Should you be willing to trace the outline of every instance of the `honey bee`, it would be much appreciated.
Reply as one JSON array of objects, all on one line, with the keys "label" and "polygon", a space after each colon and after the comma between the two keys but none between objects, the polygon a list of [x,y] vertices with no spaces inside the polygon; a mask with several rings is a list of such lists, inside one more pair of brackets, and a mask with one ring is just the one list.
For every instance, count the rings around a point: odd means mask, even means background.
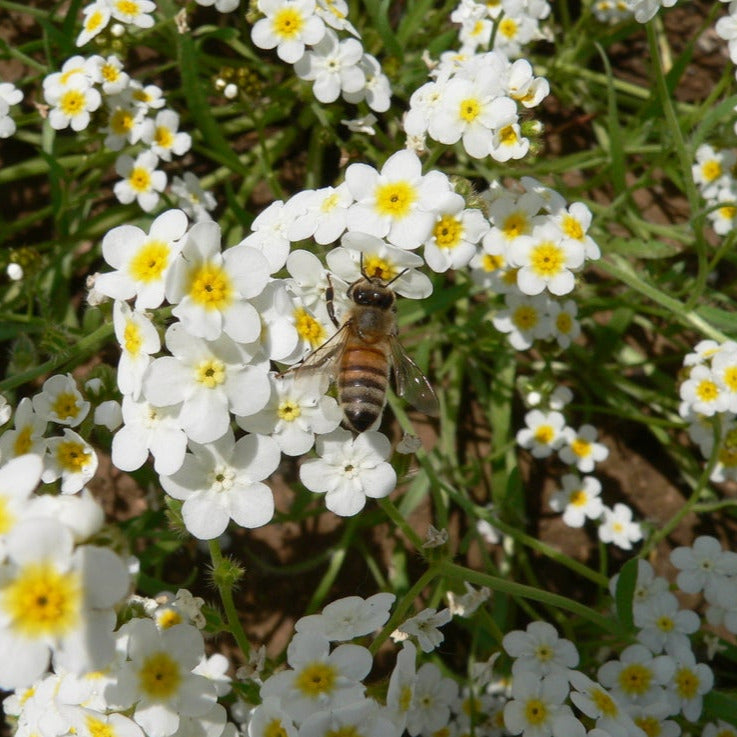
[{"label": "honey bee", "polygon": [[325,295],[329,317],[339,330],[292,369],[296,375],[320,373],[337,384],[338,400],[343,412],[345,426],[357,433],[370,429],[377,423],[385,405],[390,373],[393,373],[396,392],[416,408],[431,416],[438,415],[438,402],[435,392],[419,368],[403,349],[397,337],[396,308],[396,295],[391,286],[405,271],[386,282],[378,276],[368,276],[361,263],[361,277],[348,287],[346,296],[353,303],[341,325],[335,315],[333,285],[329,278]]}]

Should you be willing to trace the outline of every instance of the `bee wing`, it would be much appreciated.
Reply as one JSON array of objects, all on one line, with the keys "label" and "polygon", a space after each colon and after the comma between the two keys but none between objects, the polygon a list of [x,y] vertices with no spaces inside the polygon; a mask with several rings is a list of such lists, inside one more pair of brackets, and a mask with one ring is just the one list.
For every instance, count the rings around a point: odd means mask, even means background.
[{"label": "bee wing", "polygon": [[283,372],[280,376],[293,375],[297,378],[324,377],[328,379],[328,384],[333,382],[337,368],[337,364],[343,352],[346,340],[349,336],[348,323],[344,323],[328,340],[309,354],[299,363]]},{"label": "bee wing", "polygon": [[392,336],[390,342],[392,361],[392,366],[397,394],[405,398],[412,406],[426,414],[434,417],[439,415],[439,405],[437,397],[429,382],[415,362],[407,354],[396,337]]}]

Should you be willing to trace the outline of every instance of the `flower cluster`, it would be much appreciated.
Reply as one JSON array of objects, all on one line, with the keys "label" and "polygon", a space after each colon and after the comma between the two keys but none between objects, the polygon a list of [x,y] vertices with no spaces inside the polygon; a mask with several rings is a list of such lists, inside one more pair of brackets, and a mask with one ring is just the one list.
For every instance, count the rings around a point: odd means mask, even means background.
[{"label": "flower cluster", "polygon": [[[109,549],[95,544],[94,537],[102,528],[103,511],[87,492],[77,496],[35,495],[36,488],[56,460],[50,439],[47,453],[35,451],[20,453],[0,467],[0,507],[2,522],[0,539],[0,689],[25,688],[45,673],[52,661],[55,668],[69,672],[71,677],[107,667],[114,658],[115,644],[113,633],[116,621],[115,606],[128,593],[129,575],[125,562]],[[61,437],[57,446],[73,442]],[[24,442],[16,434],[16,445]]]},{"label": "flower cluster", "polygon": [[156,4],[151,0],[95,0],[83,8],[83,28],[76,40],[76,45],[80,47],[85,45],[113,23],[113,35],[119,36],[131,28],[149,29],[154,25],[154,19],[151,14],[156,8]]},{"label": "flower cluster", "polygon": [[694,351],[684,357],[684,366],[688,373],[679,388],[681,401],[679,412],[682,418],[688,422],[688,432],[690,437],[699,447],[704,457],[709,458],[716,452],[715,463],[710,476],[711,481],[718,482],[737,478],[737,343],[730,341],[721,343],[711,340],[703,340],[696,345]]},{"label": "flower cluster", "polygon": [[[144,86],[125,73],[122,61],[115,54],[104,57],[96,54],[88,58],[75,56],[67,60],[60,71],[48,75],[43,81],[44,97],[50,108],[48,115],[50,125],[58,130],[70,127],[77,132],[86,129],[94,122],[104,136],[104,146],[115,152],[132,145],[140,145],[143,150],[134,157],[125,152],[116,159],[115,170],[122,178],[114,187],[115,196],[123,205],[135,201],[147,213],[155,208],[167,183],[167,174],[159,168],[160,162],[170,162],[173,156],[183,156],[191,147],[191,135],[179,130],[179,114],[165,107],[162,90],[154,85]],[[178,179],[173,190],[190,216],[198,219],[209,219],[208,211],[215,207],[214,199],[202,191],[195,177],[189,173],[184,179]]]},{"label": "flower cluster", "polygon": [[[373,111],[383,112],[389,109],[391,92],[388,79],[382,72],[378,60],[364,50],[359,33],[347,18],[348,6],[345,0],[258,0],[258,10],[264,15],[253,26],[251,35],[254,44],[261,49],[274,49],[281,60],[294,65],[295,71],[301,79],[313,82],[313,92],[319,101],[325,103],[334,102],[341,95],[347,102],[356,104],[364,100]],[[349,38],[341,39],[339,34],[349,34]]]},{"label": "flower cluster", "polygon": [[707,215],[715,232],[722,237],[732,231],[737,223],[737,182],[733,172],[737,159],[737,154],[732,150],[727,149],[718,151],[708,144],[703,144],[696,150],[696,162],[692,168],[692,176],[706,202],[708,210]]},{"label": "flower cluster", "polygon": [[512,63],[501,51],[490,51],[463,58],[449,57],[444,59],[430,72],[433,79],[420,87],[411,96],[409,109],[404,118],[404,128],[410,147],[422,149],[425,135],[444,144],[452,144],[461,141],[466,152],[474,158],[481,159],[489,156],[501,162],[524,157],[529,149],[529,140],[523,136],[520,126],[518,104],[524,109],[530,109],[538,105],[548,94],[549,86],[544,78],[534,76],[531,64],[522,58]]},{"label": "flower cluster", "polygon": [[35,734],[39,737],[62,737],[71,733],[91,737],[104,734],[120,737],[169,736],[176,734],[204,733],[212,737],[231,737],[236,734],[235,725],[227,721],[226,710],[216,699],[230,692],[230,680],[226,674],[229,662],[220,654],[205,657],[203,636],[191,618],[202,618],[199,606],[187,591],[181,589],[176,597],[164,593],[155,600],[131,597],[124,608],[128,619],[115,634],[114,650],[104,670],[78,673],[56,662],[56,670],[17,690],[4,702],[5,712],[17,717],[17,734]]}]

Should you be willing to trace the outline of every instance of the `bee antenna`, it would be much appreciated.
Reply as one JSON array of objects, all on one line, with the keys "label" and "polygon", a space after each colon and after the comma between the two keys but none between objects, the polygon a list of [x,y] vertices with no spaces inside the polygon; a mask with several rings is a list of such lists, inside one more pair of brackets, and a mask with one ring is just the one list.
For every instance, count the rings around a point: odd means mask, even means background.
[{"label": "bee antenna", "polygon": [[364,268],[363,257],[363,252],[361,251],[359,255],[360,261],[359,260],[360,268],[360,273],[362,277],[368,280],[370,278],[369,277],[366,273]]},{"label": "bee antenna", "polygon": [[400,278],[406,273],[409,271],[409,268],[405,268],[394,277],[388,282],[384,285],[388,287]]}]

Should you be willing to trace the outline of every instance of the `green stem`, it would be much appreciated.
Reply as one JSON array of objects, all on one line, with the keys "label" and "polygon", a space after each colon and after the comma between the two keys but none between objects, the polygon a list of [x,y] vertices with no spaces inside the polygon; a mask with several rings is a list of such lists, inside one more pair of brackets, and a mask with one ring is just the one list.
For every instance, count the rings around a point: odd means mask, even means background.
[{"label": "green stem", "polygon": [[83,358],[96,351],[100,344],[108,340],[115,333],[112,323],[107,323],[97,328],[94,332],[78,341],[70,350],[62,352],[40,365],[19,374],[11,376],[0,382],[0,392],[5,392],[35,379],[43,375],[57,370],[62,366],[75,360],[78,362]]},{"label": "green stem", "polygon": [[608,616],[603,615],[588,607],[566,597],[525,585],[503,579],[447,562],[441,562],[438,566],[438,574],[443,575],[453,579],[465,581],[513,596],[535,601],[573,613],[591,622],[604,631],[614,634],[621,634],[621,629],[615,620]]},{"label": "green stem", "polygon": [[390,520],[394,523],[410,542],[416,551],[422,551],[423,541],[405,519],[396,506],[389,498],[378,499],[378,504]]},{"label": "green stem", "polygon": [[[233,585],[225,584],[225,577],[215,576],[214,577],[224,609],[230,632],[234,638],[244,657],[248,658],[250,650],[250,645],[240,621],[233,597]],[[223,566],[224,560],[218,540],[216,539],[208,542],[214,572]]]}]

